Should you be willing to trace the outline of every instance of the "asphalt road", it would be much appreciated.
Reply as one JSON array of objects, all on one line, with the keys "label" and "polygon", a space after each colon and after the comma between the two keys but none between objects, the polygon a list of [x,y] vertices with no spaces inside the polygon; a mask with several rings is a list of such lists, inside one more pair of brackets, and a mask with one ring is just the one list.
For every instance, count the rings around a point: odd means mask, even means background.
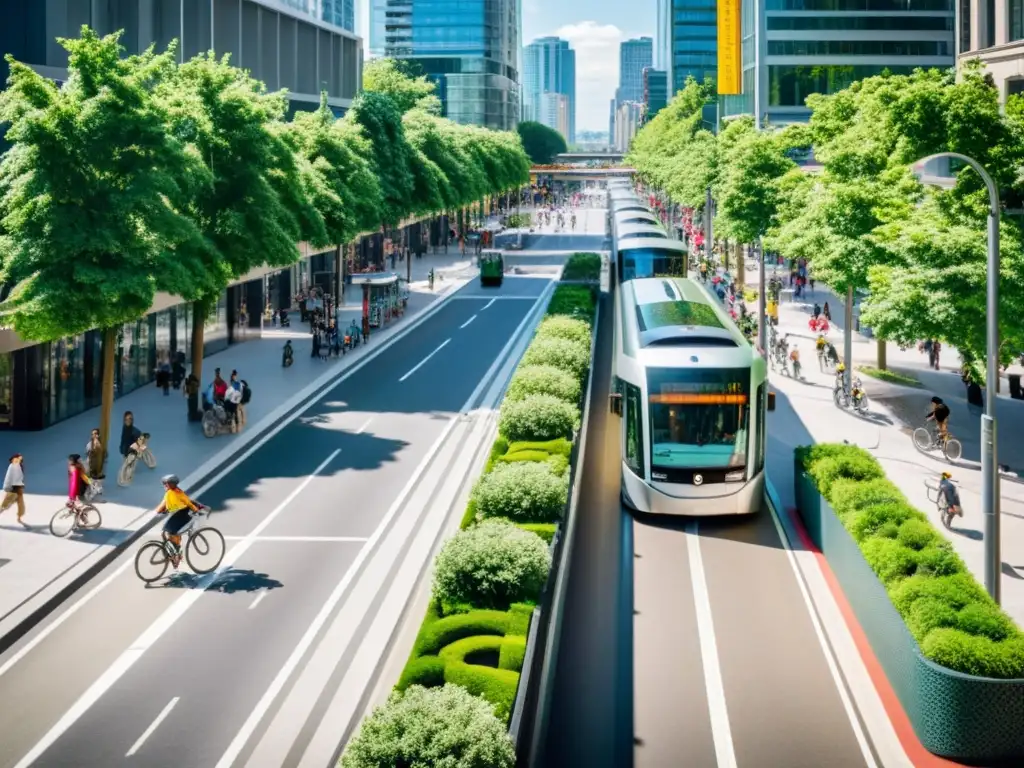
[{"label": "asphalt road", "polygon": [[[834,768],[874,765],[874,756],[862,752],[786,552],[769,511],[750,517],[692,521],[631,514],[620,505],[620,418],[609,413],[607,401],[611,368],[611,323],[602,323],[596,367],[574,550],[548,732],[542,755],[545,768],[585,765],[591,768],[745,767]],[[602,311],[612,311],[607,296]]]},{"label": "asphalt road", "polygon": [[[80,709],[34,764],[40,766],[215,766],[218,761],[421,461],[474,390],[546,286],[546,280],[509,277],[498,291],[470,284],[420,326],[318,399],[316,404],[261,445],[201,500],[218,511],[210,521],[228,537],[228,550],[248,536],[250,546],[228,572],[202,593],[196,589],[197,579],[183,574],[156,588],[144,588],[130,566],[0,677],[0,701],[6,703],[0,725],[0,766],[15,766],[75,705]],[[160,624],[184,594],[197,598],[172,621]],[[111,665],[122,663],[135,647],[137,658],[123,673],[110,672]],[[133,550],[95,580],[98,584],[135,554]],[[277,516],[252,539],[254,529],[275,512]],[[75,704],[90,690],[98,693],[91,702]]]}]

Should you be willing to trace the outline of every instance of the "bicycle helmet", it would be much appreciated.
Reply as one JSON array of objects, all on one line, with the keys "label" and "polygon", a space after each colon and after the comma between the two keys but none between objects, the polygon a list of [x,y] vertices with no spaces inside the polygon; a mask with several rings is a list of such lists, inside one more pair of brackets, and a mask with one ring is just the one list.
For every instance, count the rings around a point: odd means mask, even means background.
[{"label": "bicycle helmet", "polygon": [[945,470],[942,474],[942,478],[945,479],[951,479],[952,476],[950,472],[946,471]]},{"label": "bicycle helmet", "polygon": [[169,485],[173,487],[177,487],[180,481],[177,475],[173,474],[169,474],[161,477],[161,483],[165,485]]},{"label": "bicycle helmet", "polygon": [[836,367],[836,371],[839,372],[844,372],[846,368],[844,363],[838,363]]}]

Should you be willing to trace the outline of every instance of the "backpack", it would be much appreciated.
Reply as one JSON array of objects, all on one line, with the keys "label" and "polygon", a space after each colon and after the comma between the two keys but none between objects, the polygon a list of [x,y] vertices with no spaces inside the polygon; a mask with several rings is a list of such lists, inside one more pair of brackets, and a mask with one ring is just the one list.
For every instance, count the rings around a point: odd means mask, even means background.
[{"label": "backpack", "polygon": [[246,380],[241,381],[242,388],[241,393],[242,395],[241,400],[241,404],[248,404],[251,399],[251,389]]}]

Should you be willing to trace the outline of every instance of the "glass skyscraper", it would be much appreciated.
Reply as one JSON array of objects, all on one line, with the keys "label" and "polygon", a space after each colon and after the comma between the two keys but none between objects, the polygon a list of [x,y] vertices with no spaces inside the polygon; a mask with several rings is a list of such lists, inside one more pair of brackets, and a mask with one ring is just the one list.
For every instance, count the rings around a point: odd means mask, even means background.
[{"label": "glass skyscraper", "polygon": [[559,131],[559,123],[550,124],[551,109],[542,110],[544,93],[559,94],[566,97],[568,114],[565,138],[571,145],[575,140],[575,52],[569,46],[568,42],[557,37],[541,37],[523,49],[522,118],[543,123]]},{"label": "glass skyscraper", "polygon": [[520,105],[518,60],[519,56],[519,15],[518,0],[371,0],[370,41],[373,55],[407,59],[418,63],[425,74],[437,83],[437,92],[442,101],[445,116],[459,123],[472,124],[503,130],[514,128],[519,121]]},{"label": "glass skyscraper", "polygon": [[620,45],[620,71],[619,90],[617,96],[618,101],[643,102],[643,84],[642,75],[643,69],[653,65],[653,39],[648,37],[624,41]]}]

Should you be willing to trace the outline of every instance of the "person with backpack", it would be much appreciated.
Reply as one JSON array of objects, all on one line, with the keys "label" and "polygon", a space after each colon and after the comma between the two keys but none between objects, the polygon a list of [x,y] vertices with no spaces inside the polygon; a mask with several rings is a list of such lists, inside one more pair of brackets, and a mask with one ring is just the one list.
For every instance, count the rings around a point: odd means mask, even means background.
[{"label": "person with backpack", "polygon": [[247,382],[239,378],[237,370],[232,370],[230,378],[230,388],[235,394],[229,398],[233,402],[235,413],[235,422],[238,430],[245,426],[247,420],[246,413],[246,405],[251,401],[251,390]]}]

